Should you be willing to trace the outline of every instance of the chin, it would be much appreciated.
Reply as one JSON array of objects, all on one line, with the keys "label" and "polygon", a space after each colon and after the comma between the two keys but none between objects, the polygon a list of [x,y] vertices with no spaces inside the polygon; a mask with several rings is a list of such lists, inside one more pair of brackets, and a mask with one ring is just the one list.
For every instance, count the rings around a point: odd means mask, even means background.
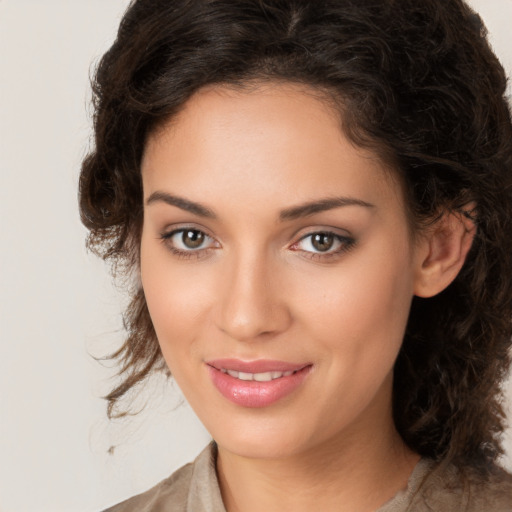
[{"label": "chin", "polygon": [[220,448],[240,457],[255,459],[284,459],[294,455],[300,452],[300,443],[295,442],[288,437],[286,439],[281,436],[263,436],[251,439],[241,436],[235,438],[231,435],[228,439],[221,436],[215,439]]},{"label": "chin", "polygon": [[299,429],[297,423],[290,425],[289,421],[280,421],[266,417],[247,421],[233,421],[230,426],[223,425],[209,430],[213,438],[220,448],[242,457],[260,459],[283,459],[297,454],[309,448],[312,440],[306,435],[303,428]]}]

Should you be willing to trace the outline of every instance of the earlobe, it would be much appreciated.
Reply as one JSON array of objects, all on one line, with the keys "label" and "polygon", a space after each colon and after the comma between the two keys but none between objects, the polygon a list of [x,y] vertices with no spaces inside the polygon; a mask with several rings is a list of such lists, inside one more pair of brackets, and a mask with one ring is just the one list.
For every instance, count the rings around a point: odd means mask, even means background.
[{"label": "earlobe", "polygon": [[417,248],[417,257],[414,294],[425,298],[434,296],[446,288],[455,278],[461,269],[472,244],[473,239],[476,233],[476,224],[470,215],[465,213],[474,211],[475,206],[472,202],[464,208],[464,212],[447,212],[433,225],[423,237]]}]

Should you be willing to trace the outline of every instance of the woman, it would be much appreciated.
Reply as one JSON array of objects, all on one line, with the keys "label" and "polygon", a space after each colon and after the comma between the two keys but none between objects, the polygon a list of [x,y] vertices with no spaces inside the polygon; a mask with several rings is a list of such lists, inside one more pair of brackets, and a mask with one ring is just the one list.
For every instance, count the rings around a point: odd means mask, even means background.
[{"label": "woman", "polygon": [[134,297],[126,314],[128,337],[114,357],[120,361],[123,382],[108,395],[110,415],[122,414],[118,401],[155,371],[169,371],[215,440],[197,459],[154,488],[115,507],[114,511],[168,510],[219,511],[327,510],[371,511],[436,510],[512,511],[512,478],[497,466],[504,417],[499,386],[509,367],[512,302],[512,125],[504,94],[506,81],[502,68],[488,46],[480,20],[461,0],[337,0],[322,2],[310,0],[136,0],[124,16],[115,43],[101,61],[94,83],[96,147],[83,163],[80,187],[81,212],[94,251],[135,277]]}]

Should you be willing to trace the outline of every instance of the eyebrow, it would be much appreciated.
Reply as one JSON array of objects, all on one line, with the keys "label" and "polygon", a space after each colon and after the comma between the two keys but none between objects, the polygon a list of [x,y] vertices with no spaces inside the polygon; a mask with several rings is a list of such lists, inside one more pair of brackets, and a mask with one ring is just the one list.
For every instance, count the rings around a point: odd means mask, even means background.
[{"label": "eyebrow", "polygon": [[374,208],[374,205],[359,199],[348,197],[335,197],[317,200],[293,207],[288,208],[282,211],[279,216],[281,221],[287,221],[309,216],[321,212],[341,207],[350,206],[358,206],[366,208]]},{"label": "eyebrow", "polygon": [[[357,206],[367,208],[374,208],[374,205],[365,201],[359,199],[348,197],[336,197],[317,200],[282,210],[279,215],[279,221],[288,221],[312,215],[321,212],[341,207],[350,206]],[[146,202],[146,206],[156,202],[163,202],[202,217],[216,219],[216,214],[208,207],[199,203],[161,191],[156,191],[149,196]]]},{"label": "eyebrow", "polygon": [[181,197],[176,196],[160,191],[156,191],[149,196],[146,202],[146,206],[156,202],[163,202],[169,205],[174,206],[199,216],[207,218],[215,219],[216,217],[215,213],[209,208],[199,203],[191,201]]}]

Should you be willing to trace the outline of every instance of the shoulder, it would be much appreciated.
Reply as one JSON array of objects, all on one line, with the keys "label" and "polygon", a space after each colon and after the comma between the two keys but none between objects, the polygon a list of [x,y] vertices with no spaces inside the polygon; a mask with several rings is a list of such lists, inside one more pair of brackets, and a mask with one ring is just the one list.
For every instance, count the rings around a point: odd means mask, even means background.
[{"label": "shoulder", "polygon": [[[104,512],[184,512],[191,509],[199,509],[195,504],[204,501],[210,501],[218,496],[203,495],[211,489],[218,489],[213,461],[215,456],[215,445],[210,445],[199,455],[193,463],[187,464],[179,469],[170,476],[147,491],[126,500],[103,511]],[[216,492],[220,497],[220,491]]]},{"label": "shoulder", "polygon": [[186,510],[186,505],[189,488],[193,470],[193,464],[189,463],[179,469],[169,477],[147,491],[143,493],[128,499],[116,505],[105,510],[104,512],[155,512],[166,509],[164,510],[171,512]]},{"label": "shoulder", "polygon": [[413,500],[411,510],[424,511],[437,511],[484,512],[512,512],[512,475],[500,468],[496,468],[489,477],[470,472],[463,473],[452,467],[445,467],[441,466],[433,469],[427,476]]},{"label": "shoulder", "polygon": [[502,470],[488,478],[483,479],[476,477],[469,480],[468,487],[468,512],[492,511],[497,512],[512,512],[512,475]]}]

